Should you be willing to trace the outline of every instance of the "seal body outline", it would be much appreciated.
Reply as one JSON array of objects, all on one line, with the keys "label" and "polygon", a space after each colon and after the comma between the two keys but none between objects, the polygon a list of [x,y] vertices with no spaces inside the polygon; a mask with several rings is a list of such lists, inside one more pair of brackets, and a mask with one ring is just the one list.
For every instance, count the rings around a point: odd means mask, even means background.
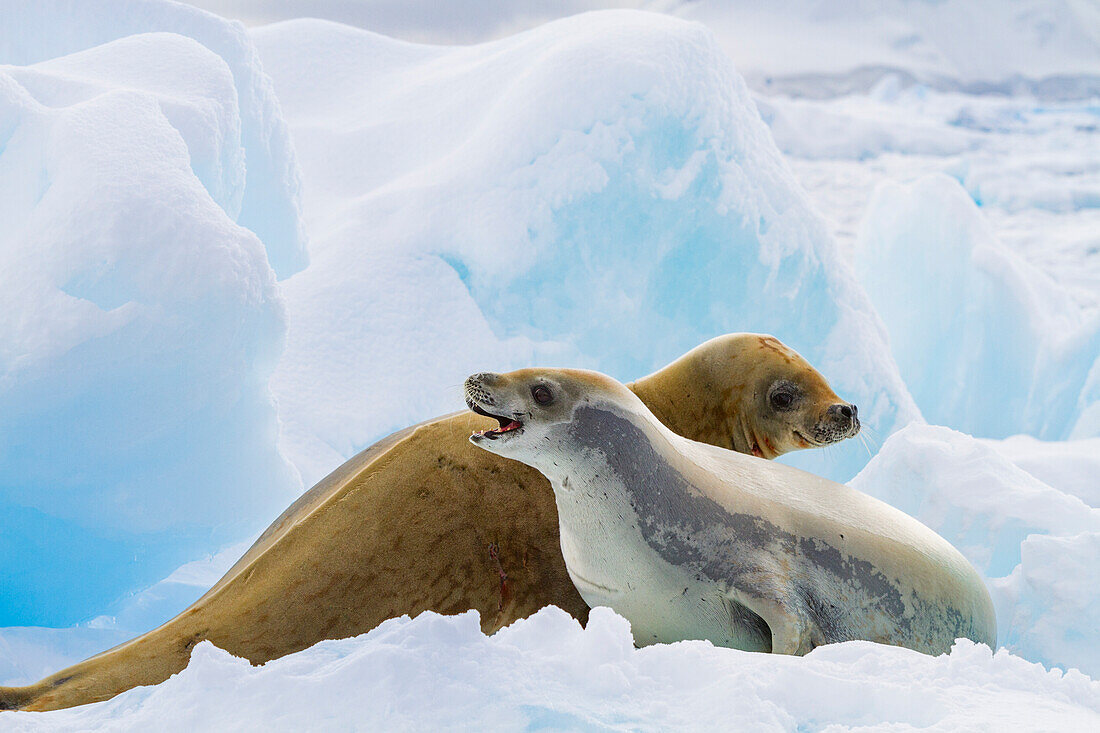
[{"label": "seal body outline", "polygon": [[[868,495],[808,473],[683,438],[664,427],[635,395],[605,375],[577,370],[522,370],[505,375],[474,375],[467,383],[488,392],[495,405],[483,409],[524,415],[519,427],[497,435],[473,435],[471,440],[486,450],[530,464],[550,479],[558,508],[563,557],[579,593],[591,605],[608,605],[629,619],[638,645],[700,638],[746,650],[804,654],[821,644],[860,639],[901,646],[932,654],[946,653],[958,636],[995,647],[996,625],[991,598],[978,573],[953,546],[919,521]],[[524,390],[536,383],[555,393],[557,405],[533,405]],[[468,398],[477,406],[477,389],[469,389]]]},{"label": "seal body outline", "polygon": [[[155,629],[25,687],[0,688],[0,709],[48,710],[107,699],[133,686],[157,684],[187,666],[192,647],[204,639],[257,665],[327,639],[344,638],[366,632],[388,618],[430,610],[446,614],[478,609],[483,631],[490,633],[551,603],[583,621],[589,609],[570,577],[561,554],[554,491],[537,470],[478,451],[466,441],[469,433],[492,423],[491,419],[465,412],[429,420],[393,434],[354,456],[294,502],[211,589],[187,609]],[[773,337],[760,334],[727,334],[704,343],[660,370],[631,384],[672,428],[702,440],[767,456],[842,440],[858,432],[858,420],[840,411],[851,408],[804,359]]]}]

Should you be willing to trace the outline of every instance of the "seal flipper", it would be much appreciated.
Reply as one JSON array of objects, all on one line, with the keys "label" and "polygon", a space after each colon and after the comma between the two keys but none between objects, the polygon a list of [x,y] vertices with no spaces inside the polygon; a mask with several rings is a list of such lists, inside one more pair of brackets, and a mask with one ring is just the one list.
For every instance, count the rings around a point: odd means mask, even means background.
[{"label": "seal flipper", "polygon": [[771,630],[772,640],[772,653],[801,656],[810,652],[813,648],[814,626],[806,613],[796,605],[792,605],[780,597],[770,598],[748,593],[735,588],[729,590],[728,594],[732,600],[743,605],[761,617]]},{"label": "seal flipper", "polygon": [[32,702],[46,690],[46,686],[41,683],[20,687],[0,687],[0,711],[13,710],[20,710]]}]

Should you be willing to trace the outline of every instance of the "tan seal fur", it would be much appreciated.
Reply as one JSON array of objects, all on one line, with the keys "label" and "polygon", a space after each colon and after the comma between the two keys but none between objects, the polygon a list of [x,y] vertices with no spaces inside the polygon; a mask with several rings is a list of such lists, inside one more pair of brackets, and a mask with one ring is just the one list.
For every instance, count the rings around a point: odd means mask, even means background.
[{"label": "tan seal fur", "polygon": [[501,427],[471,435],[471,441],[490,452],[538,468],[551,482],[557,504],[562,551],[569,574],[587,604],[609,606],[629,620],[637,644],[698,639],[745,650],[802,655],[823,644],[863,639],[933,654],[947,653],[957,637],[996,647],[996,625],[991,598],[978,573],[953,546],[919,521],[873,497],[800,470],[692,440],[670,431],[630,389],[601,374],[576,370],[528,369],[506,374],[477,374],[466,380],[466,401],[474,412],[498,418]]},{"label": "tan seal fur", "polygon": [[[305,494],[277,519],[222,579],[188,609],[156,629],[25,688],[0,688],[0,709],[50,710],[107,699],[131,687],[158,683],[187,666],[192,646],[203,639],[258,664],[308,647],[320,640],[357,636],[389,618],[430,610],[450,614],[477,608],[487,634],[552,603],[584,621],[589,609],[571,582],[561,555],[553,490],[537,471],[514,461],[501,460],[468,444],[470,432],[494,424],[491,420],[466,412],[431,420],[392,435],[355,456]],[[668,366],[632,385],[672,427],[693,438],[750,451],[749,435],[769,457],[809,445],[797,436],[815,431],[833,441],[851,436],[858,428],[854,416],[838,427],[837,405],[848,407],[812,367],[769,335],[731,334],[710,341]],[[791,407],[774,415],[765,401],[778,384],[797,393]]]}]

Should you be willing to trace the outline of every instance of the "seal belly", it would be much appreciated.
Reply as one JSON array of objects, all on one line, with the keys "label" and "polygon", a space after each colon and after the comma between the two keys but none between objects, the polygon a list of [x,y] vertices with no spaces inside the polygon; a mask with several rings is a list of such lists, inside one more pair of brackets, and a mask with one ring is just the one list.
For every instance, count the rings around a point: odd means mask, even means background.
[{"label": "seal belly", "polygon": [[670,643],[691,639],[707,639],[718,645],[750,651],[771,651],[771,631],[761,617],[729,598],[712,580],[693,573],[689,568],[669,563],[642,539],[635,522],[625,521],[630,511],[628,507],[611,508],[606,518],[590,511],[582,517],[573,513],[568,506],[559,506],[562,547],[569,575],[581,596],[590,607],[608,606],[629,620],[636,645],[640,647],[655,643]]},{"label": "seal belly", "polygon": [[613,588],[592,581],[572,571],[570,576],[584,600],[592,607],[608,606],[629,620],[636,645],[640,647],[656,643],[670,643],[692,639],[707,639],[716,645],[751,651],[769,652],[771,648],[771,631],[758,615],[718,591],[712,582],[701,582],[685,576],[676,578],[674,574],[655,574],[650,578],[641,580],[643,587]]}]

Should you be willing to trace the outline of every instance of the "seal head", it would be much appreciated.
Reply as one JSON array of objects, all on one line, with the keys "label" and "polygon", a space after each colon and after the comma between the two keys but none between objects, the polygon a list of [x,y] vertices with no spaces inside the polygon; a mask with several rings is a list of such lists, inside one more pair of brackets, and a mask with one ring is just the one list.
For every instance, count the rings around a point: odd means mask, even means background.
[{"label": "seal head", "polygon": [[628,386],[638,394],[661,422],[678,434],[732,450],[770,459],[791,451],[829,445],[857,435],[861,429],[857,406],[839,397],[823,376],[795,351],[769,334],[738,333],[719,336],[701,345],[653,375]]},{"label": "seal head", "polygon": [[959,636],[995,646],[996,622],[991,599],[978,573],[955,548],[915,519],[873,497],[797,469],[686,439],[662,424],[633,392],[605,375],[577,370],[532,369],[503,374],[477,374],[466,380],[466,400],[472,410],[497,419],[498,427],[471,435],[472,442],[488,451],[532,465],[550,479],[557,505],[562,552],[571,580],[589,606],[608,605],[630,621],[637,644],[697,639],[748,650],[803,654],[822,644],[859,639],[898,645],[933,654],[945,653]]},{"label": "seal head", "polygon": [[625,386],[599,373],[580,370],[521,369],[507,374],[481,373],[470,376],[464,384],[464,394],[467,406],[475,413],[495,419],[499,427],[474,432],[470,438],[471,442],[494,453],[533,465],[546,453],[540,449],[542,443],[560,440],[571,426],[575,409],[580,405],[615,404],[628,401],[645,410],[644,404]]}]

